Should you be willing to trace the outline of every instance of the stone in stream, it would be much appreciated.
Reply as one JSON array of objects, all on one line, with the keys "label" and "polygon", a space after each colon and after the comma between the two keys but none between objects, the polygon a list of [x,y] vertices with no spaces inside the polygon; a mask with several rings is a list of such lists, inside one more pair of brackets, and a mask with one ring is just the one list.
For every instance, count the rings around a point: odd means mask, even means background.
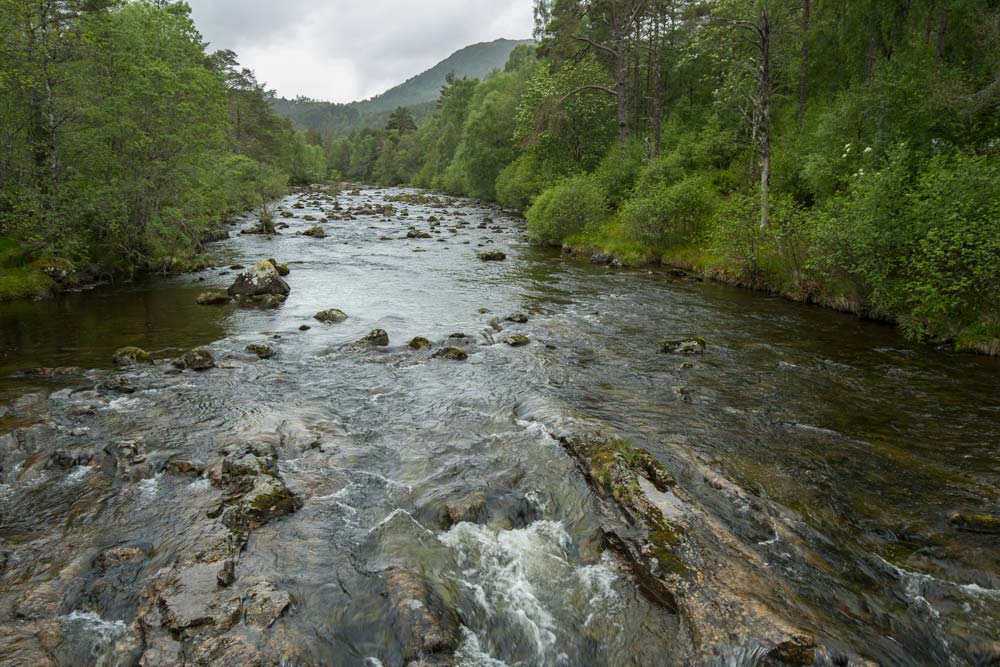
[{"label": "stone in stream", "polygon": [[477,253],[478,258],[483,261],[506,261],[506,254],[501,251],[493,251],[488,251]]},{"label": "stone in stream", "polygon": [[984,514],[965,514],[955,513],[950,518],[950,522],[951,526],[961,531],[986,534],[1000,534],[1000,518]]},{"label": "stone in stream", "polygon": [[287,264],[283,263],[279,263],[274,259],[272,258],[267,260],[278,272],[279,276],[284,277],[290,275],[290,270]]},{"label": "stone in stream", "polygon": [[225,305],[230,303],[232,299],[228,294],[216,291],[208,291],[199,295],[197,299],[197,304],[205,306],[212,306]]},{"label": "stone in stream", "polygon": [[182,361],[185,368],[196,371],[204,371],[215,367],[215,361],[211,352],[203,348],[198,348],[187,352],[182,356]]},{"label": "stone in stream", "polygon": [[518,323],[523,324],[528,322],[529,320],[528,316],[522,313],[515,313],[505,318],[505,321],[513,323]]},{"label": "stone in stream", "polygon": [[418,350],[429,349],[431,345],[430,341],[426,338],[417,336],[410,341],[408,345],[410,349]]},{"label": "stone in stream", "polygon": [[431,234],[414,228],[410,228],[407,233],[406,238],[413,239],[428,239],[432,238]]},{"label": "stone in stream", "polygon": [[112,358],[115,364],[120,367],[126,367],[139,364],[147,364],[152,363],[152,358],[146,351],[136,347],[124,347],[115,351]]},{"label": "stone in stream", "polygon": [[131,394],[136,391],[130,384],[127,378],[119,375],[114,375],[101,381],[95,388],[99,390],[103,390],[123,394]]},{"label": "stone in stream", "polygon": [[451,664],[440,660],[450,658],[459,640],[459,624],[454,612],[443,603],[418,574],[402,567],[394,566],[387,571],[385,577],[393,624],[403,647],[403,659],[406,666],[425,664],[432,665]]},{"label": "stone in stream", "polygon": [[312,238],[321,239],[326,238],[326,233],[323,227],[315,226],[301,233],[303,236],[312,237]]},{"label": "stone in stream", "polygon": [[447,347],[436,352],[432,357],[436,359],[444,359],[454,361],[464,361],[468,359],[468,353],[464,350],[454,347]]},{"label": "stone in stream", "polygon": [[250,344],[246,346],[245,351],[255,355],[261,359],[269,359],[275,356],[275,351],[273,347],[265,344]]},{"label": "stone in stream", "polygon": [[290,288],[280,275],[276,267],[267,260],[258,262],[252,267],[240,275],[228,290],[228,294],[238,300],[244,300],[264,296],[287,296],[290,292]]},{"label": "stone in stream", "polygon": [[700,338],[691,338],[685,339],[666,341],[662,344],[661,352],[671,354],[700,355],[704,353],[707,346],[705,341]]},{"label": "stone in stream", "polygon": [[506,344],[512,347],[521,347],[526,346],[530,344],[530,339],[525,336],[521,335],[516,335],[506,338],[504,341]]},{"label": "stone in stream", "polygon": [[332,309],[325,310],[314,315],[314,319],[323,323],[339,323],[348,319],[348,316],[342,310],[334,308]]},{"label": "stone in stream", "polygon": [[359,341],[359,343],[373,346],[382,347],[388,346],[390,342],[388,334],[385,330],[379,329],[375,329]]}]

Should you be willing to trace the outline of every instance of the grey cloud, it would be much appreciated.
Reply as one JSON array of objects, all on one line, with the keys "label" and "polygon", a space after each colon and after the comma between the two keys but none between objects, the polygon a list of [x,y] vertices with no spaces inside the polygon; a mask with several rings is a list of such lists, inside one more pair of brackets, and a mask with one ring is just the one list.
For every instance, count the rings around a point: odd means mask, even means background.
[{"label": "grey cloud", "polygon": [[313,0],[189,0],[198,29],[214,47],[236,50],[244,64],[256,70],[260,78],[285,97],[300,94],[342,102],[369,97],[429,67],[464,46],[501,37],[527,38],[532,30],[532,0],[377,0],[317,2]]}]

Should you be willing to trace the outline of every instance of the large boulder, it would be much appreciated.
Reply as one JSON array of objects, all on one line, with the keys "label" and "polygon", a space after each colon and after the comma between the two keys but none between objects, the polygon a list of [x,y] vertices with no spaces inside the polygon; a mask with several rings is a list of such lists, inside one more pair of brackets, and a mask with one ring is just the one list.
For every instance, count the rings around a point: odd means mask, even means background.
[{"label": "large boulder", "polygon": [[211,352],[203,348],[199,348],[187,352],[183,355],[182,360],[185,367],[191,370],[198,371],[204,371],[215,367],[215,361]]},{"label": "large boulder", "polygon": [[342,322],[348,319],[348,316],[340,309],[333,308],[319,312],[314,317],[315,320],[325,323],[337,323]]},{"label": "large boulder", "polygon": [[275,266],[268,261],[259,261],[252,267],[240,275],[228,290],[230,296],[239,299],[250,298],[267,295],[278,295],[285,296],[290,293],[290,287],[282,278]]}]

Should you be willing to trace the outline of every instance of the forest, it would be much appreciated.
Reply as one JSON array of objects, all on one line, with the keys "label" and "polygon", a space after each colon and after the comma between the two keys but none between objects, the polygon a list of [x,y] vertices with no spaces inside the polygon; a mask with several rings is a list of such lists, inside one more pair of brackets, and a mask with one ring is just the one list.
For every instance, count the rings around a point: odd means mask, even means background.
[{"label": "forest", "polygon": [[264,89],[230,51],[208,53],[184,3],[107,0],[0,0],[0,300],[43,295],[54,289],[147,271],[184,271],[203,264],[203,242],[212,239],[229,217],[285,192],[288,184],[312,182],[324,178],[324,156],[317,139],[309,139],[271,111]]},{"label": "forest", "polygon": [[997,158],[1000,115],[1000,8],[997,3],[949,0],[539,0],[535,6],[537,48],[519,47],[504,70],[481,81],[452,78],[442,91],[436,110],[417,124],[401,109],[384,130],[364,130],[326,143],[328,166],[332,176],[387,184],[409,184],[501,203],[525,214],[531,240],[616,259],[627,266],[660,261],[722,280],[897,323],[913,339],[954,344],[958,349],[1000,354],[1000,162]]}]

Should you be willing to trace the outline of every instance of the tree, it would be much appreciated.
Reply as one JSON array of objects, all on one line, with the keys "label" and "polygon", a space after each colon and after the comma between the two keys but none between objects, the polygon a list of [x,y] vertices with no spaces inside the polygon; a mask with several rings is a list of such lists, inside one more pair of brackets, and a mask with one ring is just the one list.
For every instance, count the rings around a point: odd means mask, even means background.
[{"label": "tree", "polygon": [[403,107],[398,107],[391,115],[386,126],[386,130],[395,130],[401,134],[415,131],[417,127],[411,111],[407,108]]}]

